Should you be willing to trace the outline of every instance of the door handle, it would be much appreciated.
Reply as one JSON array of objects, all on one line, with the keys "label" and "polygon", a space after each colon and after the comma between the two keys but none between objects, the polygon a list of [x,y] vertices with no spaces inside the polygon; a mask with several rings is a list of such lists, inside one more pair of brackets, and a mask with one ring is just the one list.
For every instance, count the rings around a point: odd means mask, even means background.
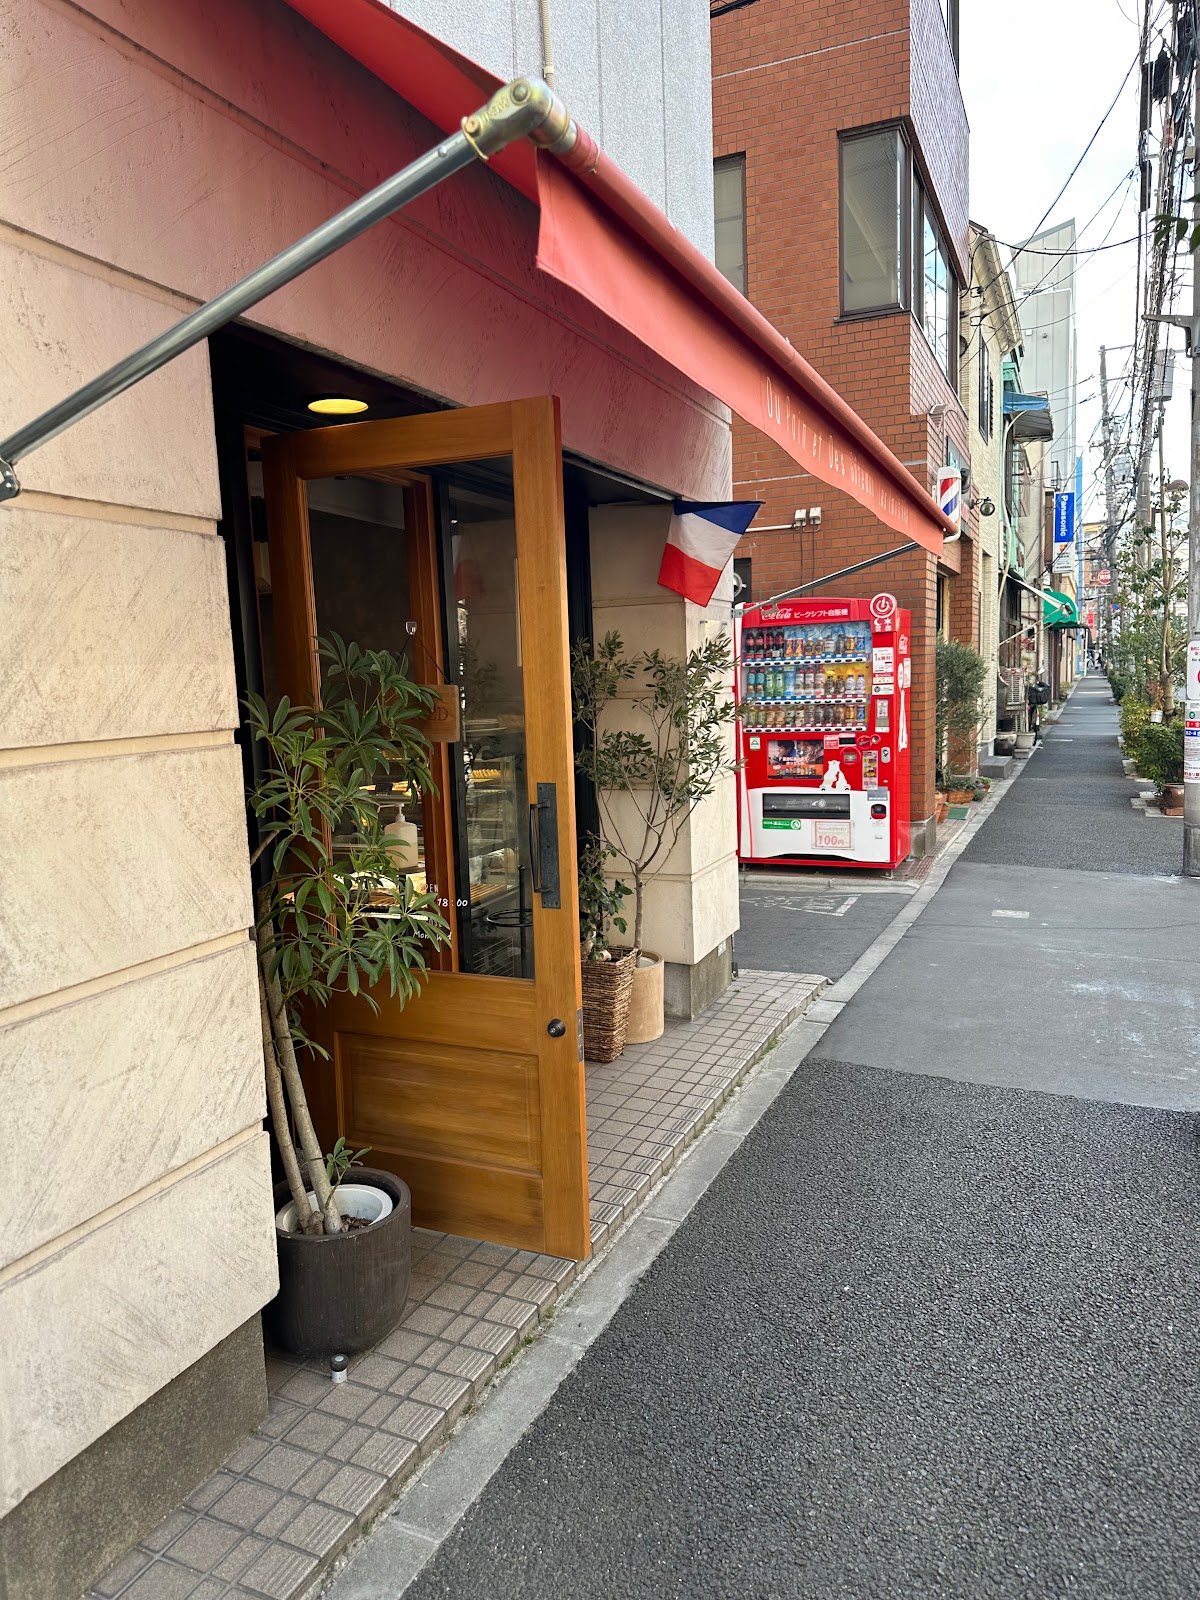
[{"label": "door handle", "polygon": [[529,848],[534,892],[540,893],[542,909],[561,909],[561,892],[556,785],[552,783],[538,783],[537,788],[538,801],[529,806]]}]

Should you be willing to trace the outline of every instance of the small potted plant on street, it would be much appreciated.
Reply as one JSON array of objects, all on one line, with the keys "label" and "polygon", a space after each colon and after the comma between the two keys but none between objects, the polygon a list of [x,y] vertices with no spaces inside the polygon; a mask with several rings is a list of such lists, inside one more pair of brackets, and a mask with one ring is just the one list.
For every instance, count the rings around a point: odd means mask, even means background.
[{"label": "small potted plant on street", "polygon": [[[729,638],[723,633],[677,659],[657,649],[626,657],[621,634],[610,630],[593,650],[585,641],[576,646],[571,659],[575,716],[588,736],[577,757],[578,770],[595,786],[603,844],[631,876],[634,907],[633,945],[637,955],[627,1035],[629,1042],[646,1042],[660,1036],[664,1028],[663,957],[644,949],[645,886],[662,868],[697,806],[714,793],[720,780],[736,770],[729,731],[737,710],[731,694],[732,656]],[[625,685],[632,690],[617,713],[618,696]]]},{"label": "small potted plant on street", "polygon": [[405,661],[386,652],[365,652],[335,636],[318,644],[324,674],[321,706],[301,706],[284,699],[272,710],[254,694],[246,697],[247,726],[266,751],[265,774],[248,797],[261,831],[256,926],[264,1064],[271,1125],[284,1177],[277,1190],[280,1291],[267,1313],[268,1327],[279,1345],[302,1357],[354,1352],[376,1342],[399,1318],[407,1295],[411,1254],[411,1199],[406,1185],[393,1174],[360,1166],[365,1150],[352,1152],[341,1137],[328,1155],[321,1150],[301,1076],[301,1056],[315,1064],[327,1053],[306,1029],[314,1008],[324,1006],[335,992],[349,993],[376,1008],[371,989],[381,984],[404,1002],[419,994],[431,949],[449,942],[449,931],[432,895],[416,889],[381,818],[379,779],[401,777],[412,795],[433,787],[421,721],[431,710],[433,695],[410,679]]},{"label": "small potted plant on street", "polygon": [[581,854],[579,868],[579,905],[584,1041],[586,1059],[603,1064],[619,1057],[625,1045],[636,958],[636,950],[612,946],[609,936],[610,928],[623,935],[628,928],[622,910],[630,889],[620,880],[609,881],[605,867],[615,854],[610,849],[594,841],[587,844]]}]

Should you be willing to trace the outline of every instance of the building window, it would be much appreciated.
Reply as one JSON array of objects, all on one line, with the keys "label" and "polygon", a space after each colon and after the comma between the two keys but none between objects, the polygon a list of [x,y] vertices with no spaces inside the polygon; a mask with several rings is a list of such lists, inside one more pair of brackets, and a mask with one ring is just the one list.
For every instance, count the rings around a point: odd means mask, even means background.
[{"label": "building window", "polygon": [[941,368],[951,382],[955,380],[955,361],[957,340],[951,325],[951,308],[957,306],[957,285],[949,263],[949,254],[923,185],[919,181],[914,183],[914,259],[920,264],[914,275],[914,311]]},{"label": "building window", "polygon": [[993,385],[990,370],[990,350],[981,330],[979,343],[977,399],[978,415],[978,430],[981,437],[986,443],[991,437],[991,426]]},{"label": "building window", "polygon": [[746,294],[745,245],[745,155],[736,155],[715,160],[714,167],[715,262],[718,269],[742,294]]},{"label": "building window", "polygon": [[904,302],[905,260],[903,217],[908,163],[906,148],[897,127],[841,137],[840,146],[841,170],[841,258],[843,314],[901,308]]},{"label": "building window", "polygon": [[942,9],[956,71],[960,65],[960,0],[942,0]]}]

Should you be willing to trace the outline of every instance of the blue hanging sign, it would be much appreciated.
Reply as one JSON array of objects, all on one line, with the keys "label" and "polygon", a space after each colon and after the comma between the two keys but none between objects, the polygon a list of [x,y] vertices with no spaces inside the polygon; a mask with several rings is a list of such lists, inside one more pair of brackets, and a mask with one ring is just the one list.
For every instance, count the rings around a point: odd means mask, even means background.
[{"label": "blue hanging sign", "polygon": [[1075,495],[1073,491],[1055,493],[1054,499],[1054,544],[1071,544],[1075,536]]}]

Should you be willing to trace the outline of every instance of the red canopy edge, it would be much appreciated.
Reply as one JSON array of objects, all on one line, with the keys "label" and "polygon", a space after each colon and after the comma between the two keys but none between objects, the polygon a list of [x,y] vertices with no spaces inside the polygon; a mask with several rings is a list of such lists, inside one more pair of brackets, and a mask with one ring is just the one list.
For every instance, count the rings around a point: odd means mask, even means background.
[{"label": "red canopy edge", "polygon": [[[583,132],[573,152],[562,160],[537,151],[525,140],[509,147],[489,164],[540,208],[537,266],[592,303],[784,450],[806,472],[851,496],[891,528],[938,554],[944,533],[957,531],[930,495],[844,400]],[[287,0],[290,5],[444,132],[453,131],[500,86],[501,80],[377,0]]]}]

